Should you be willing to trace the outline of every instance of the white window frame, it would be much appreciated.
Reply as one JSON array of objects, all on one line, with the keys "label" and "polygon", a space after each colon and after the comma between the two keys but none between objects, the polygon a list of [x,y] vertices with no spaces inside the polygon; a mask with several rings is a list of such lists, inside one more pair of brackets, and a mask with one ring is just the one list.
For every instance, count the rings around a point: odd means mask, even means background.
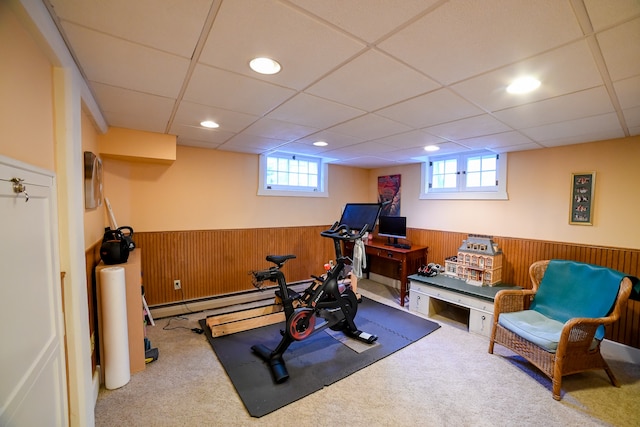
[{"label": "white window frame", "polygon": [[[301,197],[329,197],[327,183],[328,173],[328,169],[327,165],[322,158],[317,157],[300,155],[283,152],[274,152],[267,154],[263,154],[259,156],[259,181],[257,194],[260,196],[278,196]],[[309,187],[283,186],[271,186],[267,185],[267,158],[270,157],[303,160],[314,162],[318,165],[318,186],[312,189]]]},{"label": "white window frame", "polygon": [[[507,153],[495,153],[485,150],[479,151],[469,152],[438,156],[431,156],[422,164],[421,173],[421,188],[420,199],[466,200],[508,200],[507,187]],[[497,160],[496,164],[497,172],[497,185],[488,191],[476,188],[466,189],[463,184],[451,189],[433,189],[429,188],[429,184],[432,180],[432,167],[430,167],[430,162],[452,159],[457,159],[458,165],[458,170],[463,176],[468,158],[488,154],[493,154],[497,155]]]}]

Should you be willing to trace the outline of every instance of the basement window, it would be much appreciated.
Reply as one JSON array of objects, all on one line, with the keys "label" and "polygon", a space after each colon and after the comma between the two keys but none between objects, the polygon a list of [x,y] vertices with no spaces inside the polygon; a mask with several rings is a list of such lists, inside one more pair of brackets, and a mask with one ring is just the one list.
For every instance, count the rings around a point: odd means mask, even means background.
[{"label": "basement window", "polygon": [[293,155],[288,153],[277,152],[260,156],[259,184],[258,195],[277,196],[322,197],[329,197],[326,189],[327,169],[326,164],[319,158],[308,156]]},{"label": "basement window", "polygon": [[497,154],[485,150],[461,154],[438,156],[431,156],[422,166],[422,183],[421,199],[465,199],[508,200],[506,189],[507,153]]}]

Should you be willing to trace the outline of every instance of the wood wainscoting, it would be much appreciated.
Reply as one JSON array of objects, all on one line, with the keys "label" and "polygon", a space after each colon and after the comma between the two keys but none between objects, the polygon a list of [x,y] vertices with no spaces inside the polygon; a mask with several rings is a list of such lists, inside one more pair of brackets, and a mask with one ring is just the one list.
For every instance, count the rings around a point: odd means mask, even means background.
[{"label": "wood wainscoting", "polygon": [[86,277],[88,301],[89,328],[91,344],[92,375],[96,372],[96,368],[98,363],[98,349],[99,347],[97,329],[97,297],[95,293],[96,289],[95,274],[95,267],[101,262],[100,253],[101,241],[98,241],[89,248],[85,250],[85,257]]},{"label": "wood wainscoting", "polygon": [[[304,227],[185,231],[153,232],[140,232],[135,234],[135,244],[142,249],[142,273],[147,303],[152,306],[199,299],[253,290],[251,271],[265,269],[274,265],[264,260],[267,255],[295,254],[297,259],[288,260],[282,270],[289,282],[308,280],[312,274],[319,275],[323,273],[323,264],[336,257],[332,240],[320,236],[321,231],[326,230],[329,226]],[[181,281],[182,290],[174,290],[173,282],[176,278]]]},{"label": "wood wainscoting", "polygon": [[[156,306],[208,298],[254,290],[249,271],[268,268],[270,264],[264,259],[267,254],[294,254],[298,257],[287,262],[283,270],[289,282],[301,281],[322,273],[324,263],[335,257],[332,240],[320,237],[320,232],[329,226],[311,226],[305,227],[155,232],[140,232],[135,235],[136,246],[142,248],[142,272],[146,299],[149,305]],[[554,258],[574,260],[605,266],[636,276],[640,276],[640,250],[585,245],[494,236],[494,240],[504,252],[502,276],[503,282],[531,288],[527,270],[534,261]],[[408,229],[408,240],[414,245],[429,246],[428,261],[443,264],[445,258],[454,255],[468,234],[464,233],[419,229]],[[607,339],[640,349],[640,301],[629,301],[625,313],[615,325],[607,329]],[[175,279],[181,280],[182,289],[177,291],[172,287]]]}]

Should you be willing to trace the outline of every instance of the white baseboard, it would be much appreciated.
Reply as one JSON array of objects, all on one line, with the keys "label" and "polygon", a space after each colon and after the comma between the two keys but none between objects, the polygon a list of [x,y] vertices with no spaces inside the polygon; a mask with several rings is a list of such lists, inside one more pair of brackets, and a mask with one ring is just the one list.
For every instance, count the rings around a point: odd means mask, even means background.
[{"label": "white baseboard", "polygon": [[613,359],[640,365],[640,349],[639,349],[605,339],[601,344],[601,350],[602,354],[605,359]]},{"label": "white baseboard", "polygon": [[396,279],[391,278],[374,273],[369,273],[369,280],[371,280],[382,284],[389,287],[397,289],[400,289],[400,281]]}]

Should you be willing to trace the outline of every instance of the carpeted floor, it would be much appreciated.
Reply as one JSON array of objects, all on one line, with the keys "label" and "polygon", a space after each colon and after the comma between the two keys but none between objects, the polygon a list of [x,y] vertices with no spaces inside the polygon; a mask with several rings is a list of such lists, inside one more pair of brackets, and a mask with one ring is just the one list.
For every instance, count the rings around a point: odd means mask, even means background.
[{"label": "carpeted floor", "polygon": [[200,322],[214,351],[250,414],[255,417],[260,417],[330,385],[424,337],[440,327],[436,323],[363,297],[355,319],[358,329],[379,337],[375,343],[368,345],[354,339],[328,329],[320,331],[301,341],[293,342],[283,356],[290,376],[286,382],[279,384],[274,383],[268,364],[254,354],[250,347],[255,344],[264,344],[270,349],[274,349],[280,340],[283,324],[276,324],[216,338],[212,338],[203,318]]},{"label": "carpeted floor", "polygon": [[[430,335],[351,375],[346,378],[260,418],[250,416],[204,335],[192,332],[199,320],[215,312],[210,311],[156,320],[156,327],[147,327],[147,333],[154,347],[159,349],[160,357],[142,372],[132,375],[130,383],[114,391],[101,388],[95,408],[96,426],[152,426],[157,427],[190,426],[284,426],[307,427],[343,425],[368,427],[377,426],[549,426],[553,427],[580,426],[637,426],[640,418],[640,365],[618,360],[608,360],[621,384],[620,388],[612,387],[604,372],[596,371],[569,376],[563,382],[563,399],[559,402],[551,399],[551,382],[505,349],[497,348],[494,356],[487,353],[488,339],[468,332],[466,328],[443,318],[434,319],[442,326]],[[361,280],[359,290],[363,295],[399,310],[398,291],[368,280]]]}]

